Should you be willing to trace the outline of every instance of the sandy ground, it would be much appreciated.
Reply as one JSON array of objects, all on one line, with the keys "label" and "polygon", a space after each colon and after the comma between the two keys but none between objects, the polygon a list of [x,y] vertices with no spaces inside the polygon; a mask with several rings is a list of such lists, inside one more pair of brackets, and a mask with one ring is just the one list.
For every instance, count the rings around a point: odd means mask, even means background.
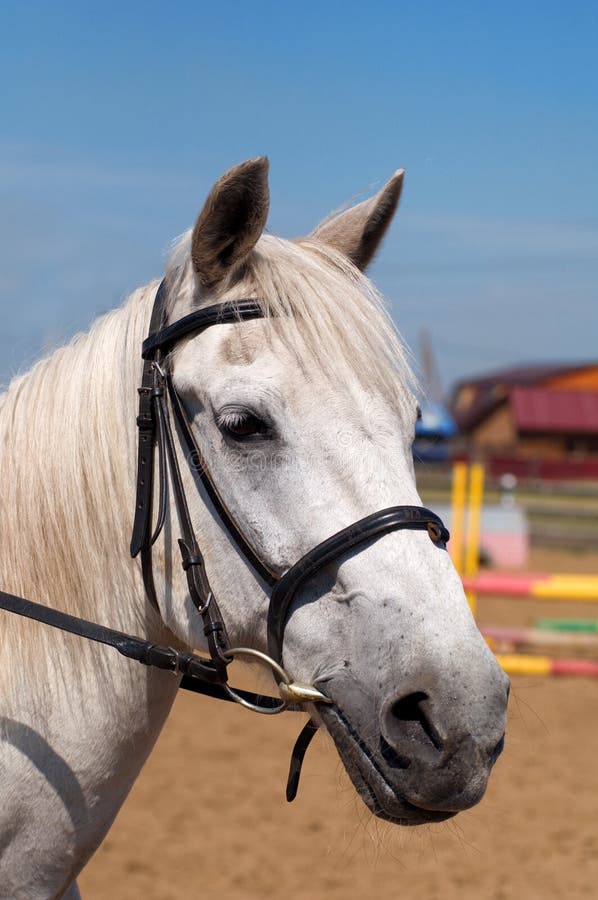
[{"label": "sandy ground", "polygon": [[[298,799],[291,806],[283,799],[289,753],[305,716],[288,713],[276,718],[259,717],[232,706],[182,693],[152,755],[112,829],[79,881],[84,900],[166,900],[214,897],[235,900],[270,897],[294,900],[368,900],[372,897],[411,900],[533,900],[598,898],[598,680],[518,678],[514,682],[505,752],[496,766],[487,795],[479,806],[442,825],[403,830],[374,820],[361,804],[342,769],[330,740],[318,735],[307,756]],[[579,604],[560,605],[486,599],[480,604],[479,619],[499,623],[531,623],[538,614],[598,616],[598,608]],[[563,571],[598,571],[598,557],[551,554],[535,554],[529,569]]]}]

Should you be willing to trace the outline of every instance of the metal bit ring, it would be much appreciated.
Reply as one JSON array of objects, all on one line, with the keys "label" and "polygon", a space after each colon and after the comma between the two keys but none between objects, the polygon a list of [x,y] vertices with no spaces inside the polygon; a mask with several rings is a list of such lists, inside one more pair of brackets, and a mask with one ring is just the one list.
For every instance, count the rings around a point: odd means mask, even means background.
[{"label": "metal bit ring", "polygon": [[257,705],[246,700],[226,684],[222,686],[233,700],[246,708],[263,714],[274,715],[279,713],[291,706],[296,709],[300,704],[319,702],[330,703],[331,700],[314,687],[309,685],[293,682],[282,666],[264,652],[252,648],[236,647],[225,651],[223,655],[228,659],[232,659],[236,656],[245,656],[254,658],[269,666],[277,678],[281,700],[280,704],[274,707]]},{"label": "metal bit ring", "polygon": [[[226,650],[223,654],[226,658],[232,660],[237,656],[244,657],[252,657],[271,667],[278,681],[286,685],[290,684],[290,678],[283,668],[274,660],[261,651],[252,648],[240,647],[234,647]],[[288,707],[289,703],[286,699],[281,698],[280,704],[273,707],[255,704],[245,699],[238,694],[226,683],[223,687],[231,698],[240,705],[255,712],[267,715],[275,715],[281,713]]]}]

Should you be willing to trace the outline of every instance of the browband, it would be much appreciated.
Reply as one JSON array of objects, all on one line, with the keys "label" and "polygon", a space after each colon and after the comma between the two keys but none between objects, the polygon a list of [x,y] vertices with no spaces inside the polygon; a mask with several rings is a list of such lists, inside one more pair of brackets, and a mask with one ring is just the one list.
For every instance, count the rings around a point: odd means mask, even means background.
[{"label": "browband", "polygon": [[175,322],[149,335],[142,344],[142,359],[147,360],[153,359],[157,350],[165,353],[177,342],[183,337],[189,334],[200,331],[213,324],[227,324],[265,317],[262,306],[257,299],[245,298],[212,305],[195,311]]}]

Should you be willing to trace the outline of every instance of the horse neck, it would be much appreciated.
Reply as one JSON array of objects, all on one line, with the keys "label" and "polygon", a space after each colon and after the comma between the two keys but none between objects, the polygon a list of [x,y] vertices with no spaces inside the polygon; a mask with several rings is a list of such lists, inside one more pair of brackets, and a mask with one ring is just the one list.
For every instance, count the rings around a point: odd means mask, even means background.
[{"label": "horse neck", "polygon": [[0,404],[0,519],[4,533],[0,553],[0,587],[86,618],[103,620],[117,628],[143,631],[147,626],[147,613],[137,568],[128,557],[128,545],[134,495],[136,388],[141,374],[140,348],[147,326],[156,285],[152,284],[135,292],[121,308],[99,319],[90,330],[36,365],[28,374],[14,381]]}]

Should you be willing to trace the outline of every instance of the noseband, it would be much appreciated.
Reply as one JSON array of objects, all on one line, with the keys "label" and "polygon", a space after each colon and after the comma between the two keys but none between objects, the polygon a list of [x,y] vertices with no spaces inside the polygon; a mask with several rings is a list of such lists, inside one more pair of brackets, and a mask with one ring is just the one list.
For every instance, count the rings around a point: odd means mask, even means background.
[{"label": "noseband", "polygon": [[[168,354],[182,338],[198,334],[213,325],[235,323],[264,317],[262,306],[255,298],[229,301],[195,311],[173,323],[166,325],[166,280],[162,281],[155,296],[148,336],[142,345],[143,373],[139,393],[137,481],[135,515],[130,549],[133,557],[140,556],[144,586],[150,602],[159,610],[152,569],[152,547],[165,524],[170,484],[180,530],[178,542],[191,600],[202,618],[210,659],[142,640],[0,591],[0,607],[95,641],[113,646],[122,654],[139,662],[182,674],[181,687],[221,699],[232,700],[258,712],[270,714],[300,708],[301,704],[332,701],[315,686],[293,682],[283,667],[284,632],[295,598],[306,582],[331,563],[386,534],[402,529],[427,531],[433,543],[443,549],[450,536],[441,519],[427,508],[415,506],[393,506],[364,517],[316,545],[280,576],[260,556],[227,507],[211,477],[182,402],[174,387]],[[212,590],[187,503],[171,421],[171,411],[176,424],[176,432],[189,465],[198,476],[219,519],[243,557],[270,595],[267,619],[268,654],[252,648],[231,647],[219,606]],[[230,687],[226,670],[235,657],[253,657],[271,667],[279,685],[280,698],[265,697]],[[292,757],[286,798],[292,800],[296,794],[302,758],[317,727],[310,719],[298,738]],[[158,487],[159,507],[154,526],[153,504],[155,479],[154,464],[156,446],[158,451]]]}]

